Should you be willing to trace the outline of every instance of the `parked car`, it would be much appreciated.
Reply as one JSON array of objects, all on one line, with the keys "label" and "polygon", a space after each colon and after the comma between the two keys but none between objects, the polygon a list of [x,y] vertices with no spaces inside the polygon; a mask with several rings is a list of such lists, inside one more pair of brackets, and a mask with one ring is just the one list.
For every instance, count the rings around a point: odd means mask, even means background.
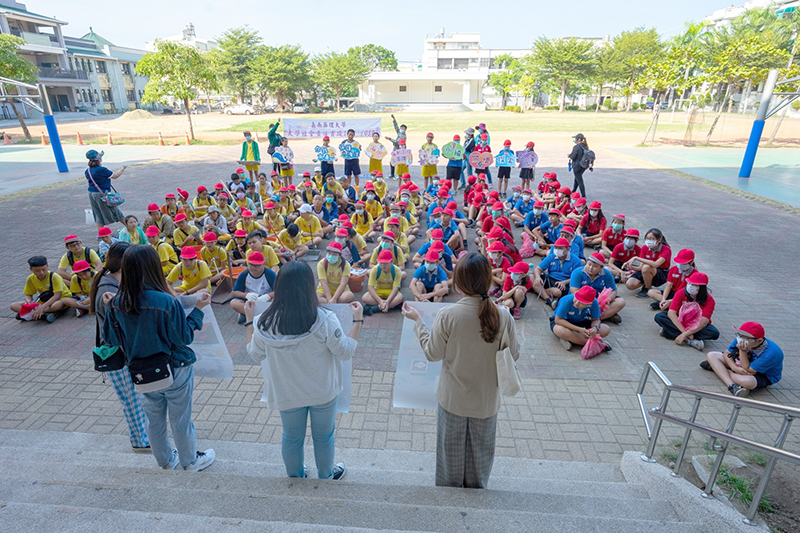
[{"label": "parked car", "polygon": [[170,106],[167,106],[162,109],[161,113],[164,114],[177,114],[178,110]]},{"label": "parked car", "polygon": [[201,114],[208,113],[210,110],[209,106],[205,105],[197,105],[192,107],[192,113],[195,114]]},{"label": "parked car", "polygon": [[302,102],[299,102],[294,104],[293,109],[292,108],[293,113],[307,113],[309,112],[309,108],[306,104]]},{"label": "parked car", "polygon": [[257,114],[257,110],[252,106],[248,104],[240,103],[226,108],[225,113],[229,115],[240,114],[248,115]]},{"label": "parked car", "polygon": [[[648,110],[653,110],[654,106],[654,102],[652,101],[647,101],[645,105],[645,109]],[[664,110],[669,108],[669,103],[665,101],[661,103],[661,109]]]}]

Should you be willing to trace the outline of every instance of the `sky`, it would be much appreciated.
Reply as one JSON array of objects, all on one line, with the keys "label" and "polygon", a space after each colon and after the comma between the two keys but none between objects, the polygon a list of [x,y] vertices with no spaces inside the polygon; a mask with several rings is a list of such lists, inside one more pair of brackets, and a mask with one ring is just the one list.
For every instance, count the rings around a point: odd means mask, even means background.
[{"label": "sky", "polygon": [[66,35],[80,37],[92,27],[95,32],[117,45],[139,48],[154,38],[178,35],[187,23],[193,22],[198,38],[214,39],[229,28],[247,25],[260,32],[265,43],[270,45],[297,44],[311,54],[345,50],[352,46],[373,43],[394,51],[399,61],[420,60],[425,35],[434,36],[444,27],[445,35],[455,32],[480,32],[482,48],[529,48],[537,37],[603,37],[641,26],[654,27],[664,36],[678,34],[686,21],[698,21],[714,11],[731,5],[731,0],[673,0],[668,3],[632,0],[533,1],[417,0],[341,3],[329,0],[273,1],[225,2],[205,0],[139,0],[132,2],[117,0],[18,0],[27,5],[28,11],[57,18],[70,23],[63,29]]}]

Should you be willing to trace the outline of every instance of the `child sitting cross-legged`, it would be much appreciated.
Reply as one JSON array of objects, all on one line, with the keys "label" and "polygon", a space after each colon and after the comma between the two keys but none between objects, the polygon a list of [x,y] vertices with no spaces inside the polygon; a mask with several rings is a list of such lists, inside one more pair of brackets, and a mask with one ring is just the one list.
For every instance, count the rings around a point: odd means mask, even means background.
[{"label": "child sitting cross-legged", "polygon": [[33,256],[27,261],[32,274],[28,276],[23,291],[25,300],[12,303],[10,309],[17,314],[17,319],[24,320],[37,320],[44,319],[50,323],[56,321],[57,313],[67,307],[65,300],[71,296],[71,292],[59,274],[50,271],[46,257],[42,256]]},{"label": "child sitting cross-legged", "polygon": [[94,273],[90,264],[86,261],[81,260],[75,262],[72,268],[73,272],[70,284],[70,288],[71,296],[65,300],[65,304],[69,307],[75,308],[76,316],[80,317],[89,313],[90,307],[90,302],[89,298],[92,280]]}]

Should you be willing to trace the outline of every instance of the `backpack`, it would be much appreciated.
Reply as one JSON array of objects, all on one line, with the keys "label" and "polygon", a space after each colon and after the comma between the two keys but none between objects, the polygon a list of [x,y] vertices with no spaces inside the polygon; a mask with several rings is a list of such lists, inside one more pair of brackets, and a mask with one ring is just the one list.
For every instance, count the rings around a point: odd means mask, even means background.
[{"label": "backpack", "polygon": [[37,301],[43,304],[50,300],[55,294],[54,290],[53,281],[53,274],[51,271],[49,274],[49,286],[48,290],[40,293]]},{"label": "backpack", "polygon": [[[391,278],[393,283],[395,278],[396,277],[395,270],[395,266],[393,263],[391,266]],[[381,268],[378,264],[377,269],[376,281],[379,279],[382,273],[382,269]]]},{"label": "backpack", "polygon": [[[75,260],[74,255],[69,249],[67,252],[67,258],[70,266],[71,268],[74,264]],[[85,259],[86,261],[91,263],[90,257],[90,253],[91,249],[89,247],[85,247],[87,248],[84,248],[84,253]]]},{"label": "backpack", "polygon": [[580,166],[587,169],[593,166],[595,159],[595,153],[591,150],[584,148],[582,156],[580,162]]}]

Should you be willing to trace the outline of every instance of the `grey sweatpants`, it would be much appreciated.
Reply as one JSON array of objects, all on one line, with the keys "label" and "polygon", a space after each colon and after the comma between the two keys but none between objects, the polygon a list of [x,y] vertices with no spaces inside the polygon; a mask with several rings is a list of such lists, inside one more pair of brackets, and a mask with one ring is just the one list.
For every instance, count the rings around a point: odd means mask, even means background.
[{"label": "grey sweatpants", "polygon": [[462,417],[446,411],[440,404],[438,409],[437,432],[436,485],[441,486],[472,488],[483,488],[487,486],[494,459],[497,415],[483,419]]}]

